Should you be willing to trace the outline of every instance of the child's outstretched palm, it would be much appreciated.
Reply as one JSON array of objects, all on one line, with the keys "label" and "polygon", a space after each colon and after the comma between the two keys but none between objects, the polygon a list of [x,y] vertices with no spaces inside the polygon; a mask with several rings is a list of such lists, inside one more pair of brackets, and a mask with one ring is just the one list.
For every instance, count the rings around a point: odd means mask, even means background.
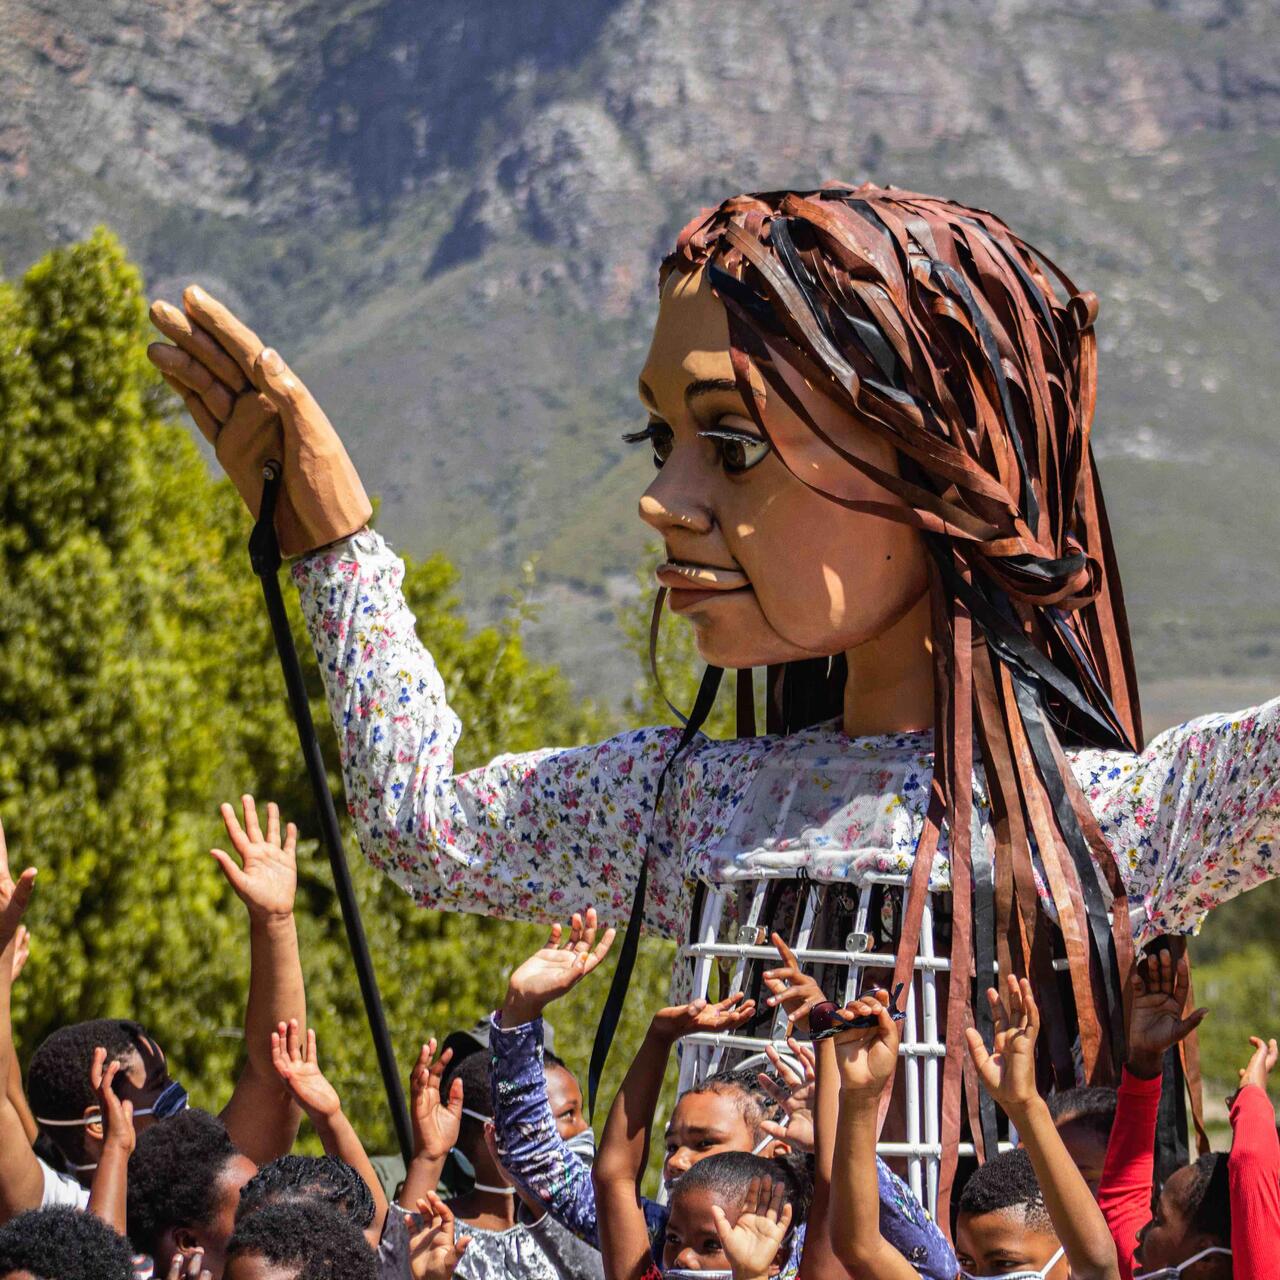
[{"label": "child's outstretched palm", "polygon": [[1190,989],[1190,975],[1185,953],[1175,960],[1169,950],[1146,957],[1135,966],[1131,982],[1132,990],[1131,1008],[1128,1025],[1127,1063],[1139,1074],[1152,1077],[1159,1073],[1165,1051],[1191,1033],[1207,1013],[1207,1009],[1200,1008],[1183,1017]]},{"label": "child's outstretched palm", "polygon": [[676,1006],[660,1009],[651,1022],[653,1030],[672,1042],[684,1036],[698,1032],[721,1032],[733,1030],[747,1022],[755,1012],[755,1001],[745,998],[743,992],[737,992],[714,1004],[700,998],[682,1006]]},{"label": "child's outstretched palm", "polygon": [[437,1043],[434,1038],[423,1046],[411,1075],[411,1119],[414,1132],[415,1154],[429,1160],[442,1160],[456,1143],[460,1132],[464,1096],[462,1079],[456,1076],[452,1082],[447,1100],[442,1098],[441,1081],[452,1056],[452,1050],[448,1049],[433,1063]]},{"label": "child's outstretched palm", "polygon": [[1028,981],[1008,974],[1003,1001],[997,988],[989,988],[987,993],[995,1028],[992,1050],[988,1051],[979,1032],[971,1027],[965,1032],[969,1050],[982,1082],[988,1093],[1006,1109],[1024,1105],[1037,1096],[1035,1066],[1035,1045],[1039,1029],[1039,1013]]},{"label": "child's outstretched palm", "polygon": [[298,1022],[295,1018],[287,1024],[280,1023],[277,1031],[272,1033],[272,1060],[278,1075],[297,1103],[310,1118],[335,1116],[341,1109],[340,1099],[335,1089],[319,1069],[315,1032],[308,1028],[304,1050]]},{"label": "child's outstretched palm", "polygon": [[761,1280],[771,1274],[773,1265],[791,1222],[792,1208],[787,1200],[784,1183],[767,1178],[753,1178],[749,1185],[741,1212],[732,1225],[720,1205],[713,1205],[712,1212],[724,1253],[730,1264],[735,1280]]},{"label": "child's outstretched palm", "polygon": [[570,934],[567,943],[563,943],[563,925],[553,924],[547,943],[519,966],[511,975],[503,1011],[503,1025],[518,1025],[539,1015],[546,1005],[566,994],[605,959],[613,943],[615,930],[608,927],[597,944],[598,919],[592,907],[584,916],[576,913],[571,918]]},{"label": "child's outstretched palm", "polygon": [[280,842],[280,813],[275,803],[268,803],[267,829],[265,835],[260,826],[254,798],[247,794],[242,797],[244,825],[238,821],[231,804],[221,804],[220,811],[230,840],[241,860],[241,866],[225,851],[215,848],[211,850],[228,880],[253,917],[266,918],[290,915],[293,911],[297,880],[296,850],[297,830],[293,823],[287,824],[284,842]]}]

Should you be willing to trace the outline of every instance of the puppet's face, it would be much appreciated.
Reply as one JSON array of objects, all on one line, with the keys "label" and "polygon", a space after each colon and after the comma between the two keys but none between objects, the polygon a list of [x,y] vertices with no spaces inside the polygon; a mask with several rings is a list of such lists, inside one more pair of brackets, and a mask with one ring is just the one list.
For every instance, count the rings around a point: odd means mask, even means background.
[{"label": "puppet's face", "polygon": [[[701,657],[717,666],[740,668],[836,654],[875,639],[906,614],[927,590],[926,551],[916,530],[895,521],[842,508],[801,483],[762,440],[734,383],[726,312],[700,271],[668,277],[639,387],[658,473],[640,501],[640,515],[663,536],[667,559],[657,572],[673,611],[693,623]],[[816,420],[881,470],[897,473],[893,449],[794,374],[787,382]],[[776,438],[813,439],[811,431],[780,398],[765,391],[761,415]],[[860,475],[856,497],[893,504],[897,499]],[[853,470],[820,445],[812,452],[814,465]]]}]

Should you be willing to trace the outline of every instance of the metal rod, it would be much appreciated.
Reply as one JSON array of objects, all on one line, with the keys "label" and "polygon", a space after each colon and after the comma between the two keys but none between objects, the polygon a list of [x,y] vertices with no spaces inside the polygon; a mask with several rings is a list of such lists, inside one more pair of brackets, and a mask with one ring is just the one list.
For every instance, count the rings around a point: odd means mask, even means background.
[{"label": "metal rod", "polygon": [[339,825],[320,745],[316,734],[302,671],[277,576],[281,560],[273,519],[280,478],[279,464],[270,461],[265,467],[262,506],[249,541],[250,561],[260,580],[300,744],[317,809],[321,838],[326,850],[394,1127],[406,1168],[413,1158],[413,1145],[407,1107],[376,978],[349,869],[342,844]]}]

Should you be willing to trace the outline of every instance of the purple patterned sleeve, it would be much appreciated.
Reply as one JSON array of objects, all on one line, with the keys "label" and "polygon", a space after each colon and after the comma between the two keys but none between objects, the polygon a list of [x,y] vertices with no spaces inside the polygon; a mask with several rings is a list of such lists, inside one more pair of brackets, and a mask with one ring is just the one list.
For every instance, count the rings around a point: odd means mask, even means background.
[{"label": "purple patterned sleeve", "polygon": [[[453,777],[453,754],[462,726],[448,705],[443,678],[415,633],[415,620],[401,593],[404,566],[377,534],[364,533],[302,558],[292,567],[339,741],[348,804],[366,858],[424,906],[526,920],[552,920],[594,906],[604,920],[622,920],[630,908],[649,823],[656,780],[679,734],[671,728],[640,729],[591,746],[503,756],[478,769]],[[655,833],[659,855],[652,866],[645,925],[668,937],[681,937],[689,895],[673,828],[666,814]]]},{"label": "purple patterned sleeve", "polygon": [[594,1191],[588,1166],[571,1151],[561,1137],[551,1112],[546,1088],[543,1049],[543,1023],[541,1018],[508,1029],[502,1026],[496,1013],[490,1020],[491,1083],[495,1136],[499,1159],[513,1182],[577,1237],[598,1248]]},{"label": "purple patterned sleeve", "polygon": [[880,1159],[876,1158],[880,1200],[880,1229],[882,1236],[928,1280],[954,1280],[958,1270],[955,1256],[935,1222],[926,1212],[907,1184]]}]

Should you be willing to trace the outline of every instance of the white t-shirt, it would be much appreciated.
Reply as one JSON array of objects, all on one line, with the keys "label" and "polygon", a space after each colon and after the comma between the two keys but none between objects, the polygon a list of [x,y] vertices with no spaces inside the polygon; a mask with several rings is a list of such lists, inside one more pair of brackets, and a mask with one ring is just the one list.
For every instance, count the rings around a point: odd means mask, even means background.
[{"label": "white t-shirt", "polygon": [[44,1183],[40,1208],[59,1207],[69,1207],[83,1211],[87,1209],[90,1197],[89,1191],[73,1178],[54,1169],[41,1159],[37,1158],[43,1175]]}]

